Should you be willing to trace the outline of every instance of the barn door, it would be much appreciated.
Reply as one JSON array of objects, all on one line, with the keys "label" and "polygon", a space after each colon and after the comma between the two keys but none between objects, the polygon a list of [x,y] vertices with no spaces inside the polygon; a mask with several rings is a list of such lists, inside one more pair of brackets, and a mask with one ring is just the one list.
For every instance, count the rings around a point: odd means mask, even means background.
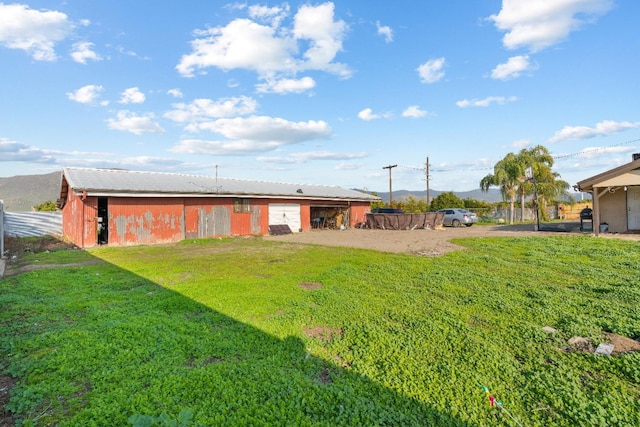
[{"label": "barn door", "polygon": [[300,205],[298,204],[273,203],[269,205],[269,225],[288,225],[292,232],[298,232],[301,230]]},{"label": "barn door", "polygon": [[634,187],[628,187],[627,192],[627,226],[628,230],[640,230],[640,187],[632,186]]}]

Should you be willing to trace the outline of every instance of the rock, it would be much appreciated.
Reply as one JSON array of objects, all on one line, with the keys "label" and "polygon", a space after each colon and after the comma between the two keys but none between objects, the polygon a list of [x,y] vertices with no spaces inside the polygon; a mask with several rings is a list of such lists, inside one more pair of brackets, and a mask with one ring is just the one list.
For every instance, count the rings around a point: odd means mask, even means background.
[{"label": "rock", "polygon": [[549,326],[545,326],[541,329],[544,331],[548,333],[554,334],[558,331],[554,328]]},{"label": "rock", "polygon": [[585,351],[589,351],[591,346],[591,341],[588,339],[583,337],[575,336],[568,340],[568,344],[572,346],[574,348],[578,350]]}]

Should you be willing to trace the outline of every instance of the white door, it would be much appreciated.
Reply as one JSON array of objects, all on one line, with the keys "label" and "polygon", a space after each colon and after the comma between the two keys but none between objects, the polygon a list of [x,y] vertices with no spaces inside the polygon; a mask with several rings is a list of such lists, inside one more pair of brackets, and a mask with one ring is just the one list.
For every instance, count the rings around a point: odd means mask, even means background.
[{"label": "white door", "polygon": [[628,187],[627,192],[627,218],[628,224],[627,226],[629,230],[640,230],[640,187],[633,187]]},{"label": "white door", "polygon": [[282,225],[287,224],[292,232],[299,232],[301,228],[300,209],[300,205],[298,204],[272,203],[274,204],[269,204],[269,225]]}]

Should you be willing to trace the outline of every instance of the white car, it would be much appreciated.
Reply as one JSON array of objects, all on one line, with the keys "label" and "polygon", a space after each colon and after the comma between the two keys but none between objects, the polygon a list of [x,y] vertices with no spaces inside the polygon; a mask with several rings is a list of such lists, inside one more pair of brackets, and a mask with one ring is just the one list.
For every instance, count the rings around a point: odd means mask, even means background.
[{"label": "white car", "polygon": [[444,212],[445,214],[443,225],[449,225],[454,227],[458,227],[463,224],[468,227],[472,226],[473,224],[478,222],[478,218],[476,214],[464,209],[455,208],[451,209],[441,209],[436,212]]}]

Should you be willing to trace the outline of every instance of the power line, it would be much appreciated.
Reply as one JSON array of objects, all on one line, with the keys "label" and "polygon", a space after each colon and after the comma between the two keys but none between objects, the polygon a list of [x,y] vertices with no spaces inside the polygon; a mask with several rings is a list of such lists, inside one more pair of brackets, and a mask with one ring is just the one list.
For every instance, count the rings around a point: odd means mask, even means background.
[{"label": "power line", "polygon": [[555,159],[561,159],[575,156],[584,154],[588,154],[603,151],[607,149],[624,145],[640,141],[640,138],[624,142],[603,147],[593,148],[594,149],[585,150],[575,153],[561,155],[551,156]]},{"label": "power line", "polygon": [[[610,148],[621,146],[637,142],[640,142],[640,138],[631,140],[615,144],[567,154],[555,155],[550,156],[555,160],[562,159],[604,151]],[[494,169],[493,165],[483,167],[455,168],[450,168],[430,169],[430,172],[434,172],[445,173],[449,172],[482,171],[489,171]],[[400,165],[398,166],[405,169],[409,169],[422,172],[426,171],[425,167],[406,166]]]}]

